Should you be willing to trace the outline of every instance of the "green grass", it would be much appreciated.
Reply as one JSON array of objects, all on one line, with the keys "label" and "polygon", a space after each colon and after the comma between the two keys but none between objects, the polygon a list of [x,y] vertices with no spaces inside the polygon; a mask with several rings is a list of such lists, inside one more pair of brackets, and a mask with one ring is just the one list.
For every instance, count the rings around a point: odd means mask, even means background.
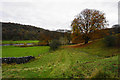
[{"label": "green grass", "polygon": [[28,56],[32,55],[30,56],[38,56],[39,54],[43,54],[49,51],[49,46],[44,46],[30,47],[22,47],[8,46],[2,46],[2,57],[17,57]]},{"label": "green grass", "polygon": [[118,48],[114,47],[105,47],[105,45],[103,41],[104,40],[99,40],[95,42],[91,45],[89,45],[80,49],[80,50],[90,54],[93,55],[102,56],[102,57],[115,55],[119,54],[120,50]]},{"label": "green grass", "polygon": [[[104,74],[110,76],[110,78],[116,78],[118,75],[117,71],[118,69],[118,56],[108,57],[110,58],[105,58],[105,56],[113,53],[114,51],[114,49],[112,47],[111,50],[110,50],[106,48],[106,50],[103,49],[104,46],[103,46],[101,41],[99,41],[95,43],[87,46],[83,48],[62,48],[56,51],[48,53],[48,52],[45,53],[38,57],[37,55],[36,58],[36,59],[31,61],[31,62],[24,64],[10,64],[12,65],[5,64],[1,65],[3,66],[2,71],[3,71],[2,76],[4,78],[93,78],[97,76],[99,78],[100,75],[102,75],[102,73],[106,73]],[[103,71],[104,72],[99,72],[99,71]]]},{"label": "green grass", "polygon": [[40,41],[36,40],[25,40],[21,41],[23,40],[19,41],[12,41],[8,40],[10,41],[2,41],[2,44],[9,44],[13,43],[11,44],[22,43],[38,43]]}]

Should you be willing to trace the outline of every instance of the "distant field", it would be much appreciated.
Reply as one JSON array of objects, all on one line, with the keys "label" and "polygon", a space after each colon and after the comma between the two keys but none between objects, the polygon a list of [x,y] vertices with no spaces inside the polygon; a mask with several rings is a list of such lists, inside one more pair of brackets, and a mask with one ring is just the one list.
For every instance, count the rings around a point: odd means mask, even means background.
[{"label": "distant field", "polygon": [[22,43],[38,43],[40,41],[36,40],[29,40],[17,41],[12,41],[8,40],[10,41],[2,41],[2,44],[9,44],[13,43],[11,44]]},{"label": "distant field", "polygon": [[45,53],[49,51],[49,46],[45,46],[31,47],[21,47],[7,46],[3,46],[2,49],[2,57],[17,57],[30,56],[30,55],[33,56],[38,56],[40,53],[40,55]]},{"label": "distant field", "polygon": [[[104,76],[110,78],[117,78],[118,74],[117,72],[118,70],[118,56],[115,56],[106,58],[105,56],[110,55],[116,53],[116,54],[120,53],[116,50],[118,49],[109,48],[105,48],[101,41],[99,41],[83,47],[73,48],[62,48],[53,52],[45,53],[44,53],[40,51],[48,50],[48,47],[46,47],[47,49],[41,47],[33,48],[35,47],[25,48],[27,49],[21,48],[21,49],[16,47],[6,47],[6,50],[4,46],[3,49],[3,53],[7,52],[5,53],[10,54],[6,56],[14,55],[18,55],[19,52],[19,55],[25,55],[25,52],[28,51],[28,53],[34,54],[36,55],[36,59],[28,63],[24,64],[3,64],[2,67],[2,77],[5,78],[92,78],[96,77],[99,78],[103,78]],[[38,53],[41,53],[42,55],[38,57],[37,58]],[[12,48],[16,51],[14,51],[10,48]],[[6,51],[7,50],[9,51]]]}]

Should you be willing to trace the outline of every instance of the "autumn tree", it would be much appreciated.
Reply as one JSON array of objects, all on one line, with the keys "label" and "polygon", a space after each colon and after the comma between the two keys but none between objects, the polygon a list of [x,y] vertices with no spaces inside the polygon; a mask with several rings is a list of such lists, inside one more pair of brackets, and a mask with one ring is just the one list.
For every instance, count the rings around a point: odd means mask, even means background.
[{"label": "autumn tree", "polygon": [[83,35],[82,38],[83,40],[84,38],[85,44],[88,43],[88,42],[90,38],[89,32],[90,33],[96,31],[94,30],[99,30],[103,28],[107,25],[106,16],[105,18],[105,13],[102,12],[98,10],[92,9],[86,9],[84,10],[79,14],[76,16],[72,22],[71,27],[72,25],[72,32],[74,33]]}]

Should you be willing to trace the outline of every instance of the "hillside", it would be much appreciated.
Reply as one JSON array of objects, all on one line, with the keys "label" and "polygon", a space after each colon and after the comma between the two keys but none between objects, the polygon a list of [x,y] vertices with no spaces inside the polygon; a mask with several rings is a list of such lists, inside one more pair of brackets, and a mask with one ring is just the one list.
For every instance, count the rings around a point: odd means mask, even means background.
[{"label": "hillside", "polygon": [[[102,40],[99,40],[94,43],[92,43],[83,47],[71,48],[73,47],[62,48],[54,52],[47,52],[43,54],[40,54],[40,56],[36,56],[36,59],[28,63],[24,64],[15,64],[11,65],[5,64],[1,65],[3,66],[2,71],[3,69],[3,78],[12,78],[10,77],[19,78],[117,78],[118,74],[118,55],[113,56],[109,56],[115,53],[117,54],[119,53],[117,48],[106,48],[102,42]],[[108,56],[110,57],[105,57]],[[12,51],[14,51],[13,49]]]},{"label": "hillside", "polygon": [[57,39],[62,36],[64,35],[64,33],[53,31],[46,30],[44,29],[29,25],[25,25],[14,23],[9,23],[1,22],[2,24],[2,39],[5,40],[46,40]]}]

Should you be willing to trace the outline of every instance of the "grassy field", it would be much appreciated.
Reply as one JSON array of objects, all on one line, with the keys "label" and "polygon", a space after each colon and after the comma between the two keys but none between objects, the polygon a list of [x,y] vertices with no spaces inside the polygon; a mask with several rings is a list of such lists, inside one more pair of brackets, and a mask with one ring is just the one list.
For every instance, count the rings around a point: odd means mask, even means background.
[{"label": "grassy field", "polygon": [[49,51],[49,46],[44,46],[30,47],[22,47],[8,46],[2,46],[2,57],[16,57],[29,56],[38,56],[39,54],[43,54]]},{"label": "grassy field", "polygon": [[118,48],[114,47],[105,47],[105,44],[102,43],[105,43],[101,40],[97,40],[99,41],[96,41],[91,44],[91,43],[83,47],[81,47],[81,49],[79,50],[81,50],[92,55],[95,55],[104,57],[109,56],[118,55],[120,52],[120,50]]},{"label": "grassy field", "polygon": [[[117,71],[118,69],[118,56],[115,56],[107,58],[105,56],[113,54],[117,54],[119,53],[117,48],[113,49],[114,48],[108,49],[110,48],[105,48],[101,41],[97,41],[96,43],[93,43],[83,47],[73,48],[60,48],[59,50],[52,52],[41,53],[40,52],[41,56],[36,56],[36,59],[31,61],[31,62],[24,64],[10,64],[12,65],[4,64],[1,66],[3,67],[2,70],[3,70],[2,77],[5,78],[94,78],[104,77],[116,78],[118,75]],[[5,53],[4,50],[8,51],[6,50],[7,48],[7,46],[5,50],[5,48],[3,49],[3,53]],[[17,51],[16,54],[14,51],[14,55],[17,55]],[[43,48],[39,48],[40,51]],[[21,52],[21,54],[24,54],[24,52]],[[10,52],[12,56],[12,54],[9,50],[8,52]],[[38,54],[36,51],[35,53],[38,55]],[[31,49],[33,48],[35,47],[31,47]],[[33,52],[33,53],[35,52],[31,51],[29,52]],[[36,48],[35,51],[37,50]],[[28,50],[30,50],[29,48]]]},{"label": "grassy field", "polygon": [[2,41],[2,44],[10,44],[13,43],[11,44],[22,43],[38,43],[40,41],[36,40],[25,40],[21,41]]}]

